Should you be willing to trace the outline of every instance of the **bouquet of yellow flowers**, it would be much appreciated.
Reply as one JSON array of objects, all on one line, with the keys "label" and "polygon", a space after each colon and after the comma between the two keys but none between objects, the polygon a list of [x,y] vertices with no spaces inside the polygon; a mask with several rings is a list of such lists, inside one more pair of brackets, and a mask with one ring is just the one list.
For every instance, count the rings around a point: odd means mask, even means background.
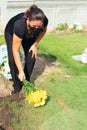
[{"label": "bouquet of yellow flowers", "polygon": [[23,82],[23,88],[26,94],[26,98],[29,103],[34,103],[34,107],[37,107],[45,105],[47,97],[47,94],[45,90],[38,89],[36,86],[25,79]]}]

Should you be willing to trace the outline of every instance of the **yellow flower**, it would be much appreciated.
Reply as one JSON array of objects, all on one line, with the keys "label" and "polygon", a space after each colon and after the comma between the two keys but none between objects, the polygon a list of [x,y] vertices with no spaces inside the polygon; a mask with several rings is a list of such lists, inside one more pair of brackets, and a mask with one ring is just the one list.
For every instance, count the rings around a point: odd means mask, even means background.
[{"label": "yellow flower", "polygon": [[41,106],[45,105],[45,102],[47,102],[43,99],[40,104]]},{"label": "yellow flower", "polygon": [[45,103],[47,98],[46,91],[44,90],[36,90],[38,91],[31,92],[27,97],[28,102],[30,103],[34,103],[34,107],[43,106]]},{"label": "yellow flower", "polygon": [[32,92],[25,98],[27,99],[29,103],[33,102],[33,92]]},{"label": "yellow flower", "polygon": [[40,100],[36,102],[34,102],[34,107],[39,107],[41,105],[41,101]]},{"label": "yellow flower", "polygon": [[42,99],[46,99],[47,98],[46,91],[44,90],[39,90],[40,94]]},{"label": "yellow flower", "polygon": [[23,83],[24,84],[23,87],[26,93],[27,97],[26,98],[29,103],[34,103],[34,107],[42,106],[46,103],[47,95],[46,91],[45,90],[41,90],[39,89],[35,86],[33,86],[35,85],[26,80],[24,80]]},{"label": "yellow flower", "polygon": [[46,101],[45,100],[42,100],[35,102],[34,107],[44,106],[42,105],[44,105]]}]

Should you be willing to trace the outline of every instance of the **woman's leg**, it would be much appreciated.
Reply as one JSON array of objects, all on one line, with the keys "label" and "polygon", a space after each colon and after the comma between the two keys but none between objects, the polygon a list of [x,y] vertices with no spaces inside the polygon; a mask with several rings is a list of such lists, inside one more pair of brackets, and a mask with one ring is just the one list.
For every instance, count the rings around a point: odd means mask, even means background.
[{"label": "woman's leg", "polygon": [[35,57],[32,57],[32,52],[33,51],[29,52],[29,48],[30,48],[32,44],[33,46],[33,44],[35,40],[36,39],[30,39],[28,43],[23,42],[22,45],[24,50],[25,56],[25,65],[24,69],[25,75],[27,80],[30,81],[30,77],[32,73],[34,66],[36,60]]},{"label": "woman's leg", "polygon": [[18,70],[15,63],[12,51],[12,42],[13,38],[12,35],[8,34],[10,33],[5,32],[5,38],[7,46],[8,56],[9,65],[10,69],[13,82],[13,87],[15,91],[15,93],[20,91],[22,87],[22,84],[18,78],[17,74],[18,76]]},{"label": "woman's leg", "polygon": [[30,81],[30,77],[32,73],[36,59],[34,58],[36,57],[32,57],[32,52],[28,52],[25,57],[25,65],[24,70],[26,77],[27,80]]}]

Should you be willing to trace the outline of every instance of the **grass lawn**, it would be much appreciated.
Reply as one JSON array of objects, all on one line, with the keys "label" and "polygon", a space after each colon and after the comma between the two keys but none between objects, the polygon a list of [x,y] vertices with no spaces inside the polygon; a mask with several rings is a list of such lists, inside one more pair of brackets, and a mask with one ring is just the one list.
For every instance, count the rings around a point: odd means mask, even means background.
[{"label": "grass lawn", "polygon": [[86,79],[83,77],[73,77],[71,78],[66,80],[60,81],[51,82],[51,85],[50,82],[45,83],[44,85],[47,86],[48,89],[52,99],[48,104],[48,107],[50,104],[50,108],[49,106],[48,110],[50,113],[51,114],[50,117],[47,117],[49,112],[45,111],[46,115],[46,118],[48,118],[46,122],[41,125],[44,127],[41,127],[45,129],[43,130],[54,130],[52,129],[59,130],[86,130],[87,125],[86,122],[87,121],[86,116],[87,107],[86,102],[87,102],[87,98],[86,91],[87,93],[86,87],[87,79]]},{"label": "grass lawn", "polygon": [[[11,98],[7,97],[0,99],[0,113],[4,111],[5,114],[3,116],[3,123],[0,119],[1,124],[6,125],[12,128],[12,130],[86,130],[87,128],[87,86],[86,88],[87,80],[87,75],[86,77],[87,70],[86,68],[87,64],[82,64],[81,62],[75,61],[71,58],[72,55],[81,54],[86,47],[87,43],[87,36],[83,33],[76,33],[78,34],[67,35],[63,35],[59,36],[54,34],[47,34],[40,43],[38,47],[40,56],[41,55],[45,55],[44,56],[47,60],[55,58],[53,59],[56,60],[61,63],[57,66],[55,66],[63,71],[60,75],[55,71],[55,73],[51,73],[46,77],[44,81],[42,81],[36,82],[39,88],[46,89],[49,96],[48,101],[46,105],[42,107],[34,108],[32,104],[28,104],[24,99],[19,101],[12,100]],[[11,121],[9,122],[5,122],[5,118],[6,118]],[[66,77],[65,75],[70,75],[70,77]],[[3,36],[1,36],[0,39],[2,38],[3,40]]]},{"label": "grass lawn", "polygon": [[40,52],[41,50],[46,55],[50,57],[50,56],[54,56],[56,59],[62,63],[63,63],[63,65],[67,70],[70,73],[74,75],[86,75],[87,73],[87,66],[86,64],[82,64],[81,62],[74,61],[71,57],[71,56],[76,55],[82,54],[84,50],[87,46],[87,38],[86,34],[82,33],[81,34],[79,33],[80,34],[76,33],[78,34],[67,35],[63,35],[59,36],[54,34],[53,36],[53,34],[49,35],[46,35],[39,45]]}]

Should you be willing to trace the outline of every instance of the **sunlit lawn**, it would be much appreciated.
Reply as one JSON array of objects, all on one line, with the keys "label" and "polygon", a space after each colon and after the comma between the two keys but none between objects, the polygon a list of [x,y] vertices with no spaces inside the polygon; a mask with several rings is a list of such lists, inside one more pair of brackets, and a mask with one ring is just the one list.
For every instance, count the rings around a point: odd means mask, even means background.
[{"label": "sunlit lawn", "polygon": [[54,34],[53,36],[53,34],[49,35],[47,35],[43,38],[45,39],[41,41],[41,44],[39,44],[39,49],[44,53],[49,56],[52,55],[56,57],[56,59],[62,63],[63,63],[64,67],[72,74],[77,75],[86,75],[87,73],[87,66],[86,64],[82,64],[81,62],[74,61],[71,57],[74,55],[78,55],[83,53],[84,50],[87,46],[87,35],[83,33],[78,33],[80,34],[76,33],[78,34],[66,35],[61,35],[59,36]]}]

